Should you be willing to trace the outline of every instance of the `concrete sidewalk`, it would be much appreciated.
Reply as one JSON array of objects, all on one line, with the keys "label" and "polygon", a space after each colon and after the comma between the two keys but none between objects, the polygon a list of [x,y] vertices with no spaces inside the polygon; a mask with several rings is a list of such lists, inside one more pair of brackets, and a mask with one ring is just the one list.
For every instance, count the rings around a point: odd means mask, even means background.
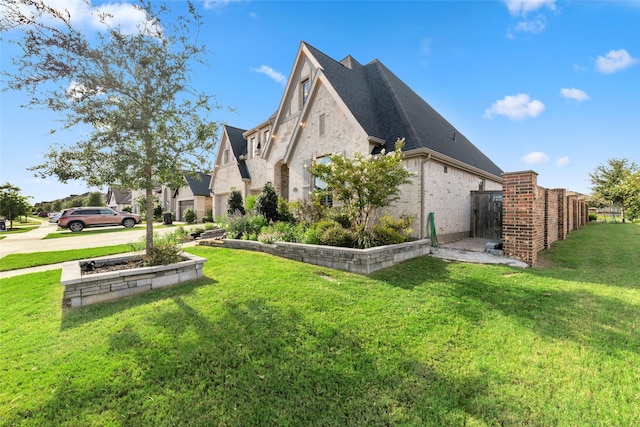
[{"label": "concrete sidewalk", "polygon": [[441,244],[439,248],[432,247],[430,256],[449,261],[457,261],[484,264],[500,264],[523,268],[528,268],[528,264],[518,260],[502,256],[491,255],[485,251],[486,243],[495,241],[495,240],[476,238],[470,238],[457,241]]}]

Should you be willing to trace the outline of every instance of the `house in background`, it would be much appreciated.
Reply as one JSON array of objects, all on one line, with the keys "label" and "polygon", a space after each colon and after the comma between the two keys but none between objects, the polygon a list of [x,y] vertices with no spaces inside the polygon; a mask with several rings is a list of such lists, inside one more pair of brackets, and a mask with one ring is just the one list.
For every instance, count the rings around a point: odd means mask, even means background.
[{"label": "house in background", "polygon": [[131,190],[117,187],[113,186],[108,189],[106,197],[106,202],[107,206],[118,211],[122,211],[126,208],[131,208],[133,213],[138,213],[133,211],[135,204],[132,200],[132,194]]},{"label": "house in background", "polygon": [[342,153],[349,158],[358,153],[374,155],[394,150],[396,139],[405,138],[403,165],[414,173],[411,183],[403,186],[401,199],[387,210],[397,217],[404,214],[414,215],[412,238],[428,237],[427,224],[429,213],[433,212],[438,239],[442,242],[463,238],[471,235],[471,192],[481,190],[502,190],[502,171],[468,139],[379,61],[374,60],[363,66],[350,55],[338,62],[303,41],[299,47],[288,81],[277,111],[271,118],[248,131],[225,125],[210,184],[214,197],[214,211],[216,215],[224,214],[229,193],[234,187],[245,195],[258,193],[266,182],[272,182],[280,196],[289,200],[308,200],[316,184],[308,169],[311,164],[332,153]]},{"label": "house in background", "polygon": [[159,191],[159,202],[163,207],[164,211],[173,213],[177,221],[184,221],[184,212],[190,208],[196,213],[197,220],[199,221],[211,211],[213,207],[213,201],[209,186],[211,179],[210,175],[200,172],[193,174],[184,174],[185,185],[179,188],[175,189],[165,185],[162,185]]}]

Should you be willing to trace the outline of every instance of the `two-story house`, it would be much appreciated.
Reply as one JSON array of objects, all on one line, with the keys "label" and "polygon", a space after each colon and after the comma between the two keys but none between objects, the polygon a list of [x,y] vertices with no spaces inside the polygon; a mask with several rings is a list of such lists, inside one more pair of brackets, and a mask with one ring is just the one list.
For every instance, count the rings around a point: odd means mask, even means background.
[{"label": "two-story house", "polygon": [[404,165],[414,173],[411,184],[403,185],[401,199],[387,210],[396,216],[406,214],[415,215],[412,238],[427,237],[427,219],[430,212],[434,213],[437,233],[441,242],[469,236],[471,225],[471,190],[502,190],[502,171],[461,133],[378,60],[362,65],[350,55],[338,62],[303,41],[299,48],[276,114],[253,129],[245,130],[225,125],[210,184],[214,197],[214,214],[224,215],[228,195],[232,188],[238,188],[245,195],[258,193],[266,182],[271,181],[281,197],[290,200],[307,200],[315,185],[308,168],[312,162],[329,154],[339,152],[350,158],[355,152],[377,155],[383,150],[392,151],[398,138],[405,138]]}]

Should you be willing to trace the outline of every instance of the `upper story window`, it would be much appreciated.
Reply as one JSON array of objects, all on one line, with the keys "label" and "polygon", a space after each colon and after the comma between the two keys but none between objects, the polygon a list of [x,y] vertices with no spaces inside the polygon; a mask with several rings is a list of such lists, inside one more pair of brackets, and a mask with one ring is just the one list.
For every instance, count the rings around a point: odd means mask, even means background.
[{"label": "upper story window", "polygon": [[227,148],[224,153],[224,157],[223,162],[225,164],[229,163],[229,151]]},{"label": "upper story window", "polygon": [[302,107],[305,103],[308,97],[310,88],[310,83],[309,79],[307,79],[301,82],[301,102],[300,107],[302,110]]},{"label": "upper story window", "polygon": [[[256,139],[255,137],[252,137],[250,141],[250,147],[249,154],[252,158],[253,157],[257,154],[256,152],[257,148]],[[259,146],[259,141],[258,144]]]},{"label": "upper story window", "polygon": [[479,178],[479,182],[478,189],[480,191],[484,191],[485,189],[485,183],[486,185],[485,179],[481,178]]}]

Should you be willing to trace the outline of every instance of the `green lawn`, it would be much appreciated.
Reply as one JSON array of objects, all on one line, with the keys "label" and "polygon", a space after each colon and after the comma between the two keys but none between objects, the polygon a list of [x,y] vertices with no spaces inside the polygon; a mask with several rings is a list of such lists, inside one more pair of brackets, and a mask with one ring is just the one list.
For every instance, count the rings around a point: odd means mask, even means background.
[{"label": "green lawn", "polygon": [[10,254],[0,259],[0,271],[6,271],[37,266],[55,264],[72,260],[76,260],[129,252],[133,251],[129,244],[122,244],[120,245],[106,246],[102,247],[55,251],[56,252],[42,252],[28,253]]},{"label": "green lawn", "polygon": [[265,254],[204,247],[187,249],[208,259],[203,280],[110,303],[71,310],[61,309],[60,270],[4,279],[0,285],[0,377],[0,425],[65,426],[90,425],[241,425],[343,426],[348,425],[472,426],[497,425],[632,426],[640,423],[640,226],[631,224],[591,224],[540,256],[546,268],[522,270],[507,267],[449,263],[425,256],[366,277],[277,258]]}]

